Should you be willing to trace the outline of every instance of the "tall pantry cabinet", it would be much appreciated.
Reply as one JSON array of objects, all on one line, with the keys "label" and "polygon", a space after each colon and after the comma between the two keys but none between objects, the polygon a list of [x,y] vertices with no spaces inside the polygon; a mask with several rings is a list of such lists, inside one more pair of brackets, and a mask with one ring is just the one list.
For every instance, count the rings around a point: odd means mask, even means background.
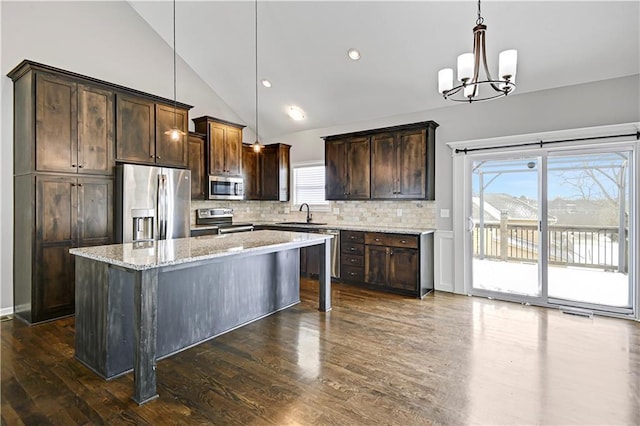
[{"label": "tall pantry cabinet", "polygon": [[[117,141],[117,134],[136,134],[130,128],[121,126],[118,120],[117,99],[133,96],[148,100],[157,110],[158,100],[167,105],[169,101],[99,80],[25,60],[8,74],[14,84],[14,314],[29,323],[38,323],[74,313],[75,285],[75,262],[68,250],[73,247],[110,244],[113,240],[114,188],[114,168],[116,160],[127,161],[116,157],[116,153],[130,148],[123,139]],[[186,166],[186,137],[184,144],[176,147],[176,158]],[[151,160],[144,158],[145,162],[157,163],[160,156]],[[153,138],[146,143],[156,143],[158,138],[152,132]]]}]

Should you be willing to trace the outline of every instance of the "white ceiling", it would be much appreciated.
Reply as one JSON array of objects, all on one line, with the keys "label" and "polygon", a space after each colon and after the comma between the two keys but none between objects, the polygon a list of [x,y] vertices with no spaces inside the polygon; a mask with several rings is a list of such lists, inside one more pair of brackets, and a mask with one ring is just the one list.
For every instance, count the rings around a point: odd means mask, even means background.
[{"label": "white ceiling", "polygon": [[[437,91],[437,71],[445,67],[455,67],[457,55],[471,50],[477,3],[473,1],[373,1],[262,1],[258,1],[258,79],[267,78],[274,84],[272,88],[259,87],[259,129],[261,138],[270,138],[299,131],[380,118],[449,106]],[[631,75],[640,73],[640,1],[566,1],[486,1],[482,3],[482,14],[485,19],[489,67],[497,75],[497,56],[500,51],[511,48],[518,49],[517,95],[522,93]],[[178,0],[176,7],[177,54],[253,129],[255,121],[255,34],[254,1],[188,1]],[[143,1],[129,3],[168,44],[172,46],[172,3],[164,1]],[[286,116],[286,105],[294,104],[306,110],[306,119],[297,123]],[[362,60],[351,62],[345,54],[350,47],[361,49]]]}]

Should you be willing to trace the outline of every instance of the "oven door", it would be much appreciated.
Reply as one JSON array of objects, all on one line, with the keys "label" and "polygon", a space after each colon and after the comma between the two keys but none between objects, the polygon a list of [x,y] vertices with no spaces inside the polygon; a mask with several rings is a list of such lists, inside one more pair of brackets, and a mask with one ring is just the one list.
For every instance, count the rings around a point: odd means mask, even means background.
[{"label": "oven door", "polygon": [[221,200],[240,200],[244,199],[243,182],[242,178],[233,178],[217,176],[209,176],[209,193],[208,198],[212,200],[216,199]]}]

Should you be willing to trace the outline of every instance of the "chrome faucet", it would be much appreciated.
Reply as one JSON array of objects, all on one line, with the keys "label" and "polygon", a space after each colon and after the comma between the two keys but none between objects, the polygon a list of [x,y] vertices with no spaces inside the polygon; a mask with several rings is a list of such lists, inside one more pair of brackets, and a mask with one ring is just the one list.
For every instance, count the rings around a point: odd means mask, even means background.
[{"label": "chrome faucet", "polygon": [[306,206],[307,214],[306,218],[306,222],[309,223],[312,221],[312,216],[310,213],[310,208],[308,204],[306,203],[302,203],[299,209],[299,211],[302,211],[304,206]]}]

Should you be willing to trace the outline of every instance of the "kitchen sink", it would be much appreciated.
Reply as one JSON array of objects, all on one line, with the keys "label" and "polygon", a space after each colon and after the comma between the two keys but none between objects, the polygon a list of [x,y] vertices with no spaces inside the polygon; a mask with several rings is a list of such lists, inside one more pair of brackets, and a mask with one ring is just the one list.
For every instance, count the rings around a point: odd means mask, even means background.
[{"label": "kitchen sink", "polygon": [[279,225],[303,225],[308,226],[321,225],[325,225],[328,223],[310,222],[304,222],[294,221],[291,221],[287,222],[278,222],[274,224]]}]

